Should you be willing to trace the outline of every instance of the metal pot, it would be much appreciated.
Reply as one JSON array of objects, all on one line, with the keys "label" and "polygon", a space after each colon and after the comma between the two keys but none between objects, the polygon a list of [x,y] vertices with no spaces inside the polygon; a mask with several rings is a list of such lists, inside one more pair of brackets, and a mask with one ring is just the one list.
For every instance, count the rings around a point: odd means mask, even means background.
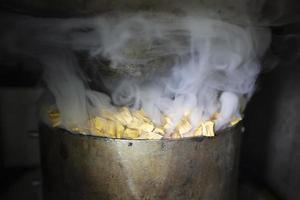
[{"label": "metal pot", "polygon": [[136,140],[114,139],[70,133],[66,130],[50,128],[44,125],[40,125],[40,140],[43,174],[43,191],[45,200],[138,200],[142,199],[149,200],[194,200],[236,200],[236,193],[240,140],[241,124],[220,132],[213,138],[193,138],[174,140]]}]

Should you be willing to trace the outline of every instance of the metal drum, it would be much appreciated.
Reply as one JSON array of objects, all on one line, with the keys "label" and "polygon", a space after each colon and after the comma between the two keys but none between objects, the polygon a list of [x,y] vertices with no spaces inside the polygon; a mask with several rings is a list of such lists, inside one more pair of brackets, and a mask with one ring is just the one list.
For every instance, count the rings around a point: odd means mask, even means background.
[{"label": "metal drum", "polygon": [[175,140],[140,140],[112,139],[71,133],[65,130],[50,128],[44,125],[40,125],[40,141],[43,176],[43,191],[45,200],[162,200],[232,200],[236,199],[237,180],[241,130],[242,126],[238,125],[220,132],[214,138],[191,138]]}]

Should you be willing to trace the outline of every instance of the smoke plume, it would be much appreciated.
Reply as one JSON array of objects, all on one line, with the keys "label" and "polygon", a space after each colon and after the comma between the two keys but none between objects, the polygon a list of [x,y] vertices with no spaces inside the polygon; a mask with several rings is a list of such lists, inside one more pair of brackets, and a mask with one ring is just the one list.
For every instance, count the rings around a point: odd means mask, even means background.
[{"label": "smoke plume", "polygon": [[[61,127],[71,130],[76,127],[82,130],[88,130],[87,123],[91,117],[99,115],[103,109],[113,111],[120,106],[126,106],[132,109],[143,109],[148,116],[156,123],[160,123],[162,115],[170,116],[175,124],[185,115],[189,114],[192,124],[196,126],[199,122],[207,120],[216,113],[220,113],[216,125],[216,130],[224,128],[233,117],[240,117],[245,106],[255,89],[256,79],[261,69],[260,61],[270,42],[270,35],[268,29],[256,26],[250,23],[239,25],[216,18],[197,15],[177,16],[169,14],[141,12],[143,13],[121,13],[91,18],[73,19],[45,19],[21,16],[15,21],[15,16],[8,19],[17,22],[2,33],[3,38],[10,38],[10,40],[1,40],[6,48],[1,51],[25,56],[38,60],[44,69],[43,79],[52,95],[61,115],[62,120]],[[91,89],[93,84],[100,81],[102,85],[102,90]],[[90,76],[85,69],[90,67],[100,75]],[[86,62],[80,62],[79,57],[83,57]],[[113,75],[105,74],[108,69]],[[16,31],[22,27],[22,32]]]}]

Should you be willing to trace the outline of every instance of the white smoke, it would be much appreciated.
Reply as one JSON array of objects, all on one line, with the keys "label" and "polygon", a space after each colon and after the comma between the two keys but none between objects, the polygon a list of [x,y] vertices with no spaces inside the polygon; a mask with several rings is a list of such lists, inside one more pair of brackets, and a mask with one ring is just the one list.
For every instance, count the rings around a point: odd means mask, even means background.
[{"label": "white smoke", "polygon": [[[156,123],[160,122],[162,114],[170,116],[175,124],[188,112],[194,126],[207,119],[215,113],[220,113],[216,126],[217,131],[225,126],[235,116],[241,116],[242,107],[249,99],[255,88],[255,81],[261,69],[260,60],[270,41],[269,31],[265,28],[257,27],[250,23],[242,26],[226,22],[219,19],[213,19],[200,16],[178,16],[163,14],[140,13],[138,14],[123,14],[93,18],[59,20],[28,18],[19,20],[19,24],[12,28],[6,33],[9,34],[20,25],[25,26],[21,33],[14,32],[16,40],[10,41],[9,50],[38,59],[45,66],[44,79],[48,88],[54,96],[56,104],[62,116],[62,127],[71,129],[76,126],[86,130],[85,125],[90,117],[97,115],[103,109],[113,110],[117,106],[127,106],[133,109],[143,109]],[[88,52],[89,59],[104,59],[109,61],[108,67],[116,71],[125,71],[124,75],[117,80],[107,77],[102,80],[109,91],[109,95],[96,91],[92,91],[88,86],[88,80],[80,69],[75,52]]]},{"label": "white smoke", "polygon": [[[130,106],[136,109],[143,108],[150,117],[156,122],[160,122],[161,113],[171,116],[176,123],[187,111],[191,114],[193,122],[198,123],[202,120],[206,120],[217,112],[221,112],[217,125],[217,129],[222,127],[230,121],[233,116],[240,116],[240,101],[247,101],[254,89],[256,78],[260,71],[260,58],[270,42],[269,34],[266,29],[235,25],[217,20],[194,16],[186,17],[172,17],[161,15],[155,16],[135,15],[127,18],[123,16],[116,24],[108,22],[113,28],[103,28],[107,32],[101,35],[104,41],[109,41],[109,45],[103,45],[96,53],[113,61],[113,67],[139,64],[146,68],[148,61],[166,55],[175,57],[172,68],[166,73],[155,73],[145,80],[126,79],[121,81],[117,87],[112,90],[114,104]],[[145,58],[131,58],[124,53],[130,46],[130,41],[145,43],[147,49]]]}]

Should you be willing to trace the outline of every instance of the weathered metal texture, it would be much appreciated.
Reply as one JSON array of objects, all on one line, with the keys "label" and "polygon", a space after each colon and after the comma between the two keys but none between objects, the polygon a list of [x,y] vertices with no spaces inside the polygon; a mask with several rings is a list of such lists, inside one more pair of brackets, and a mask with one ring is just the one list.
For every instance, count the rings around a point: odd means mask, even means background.
[{"label": "weathered metal texture", "polygon": [[40,125],[40,138],[43,174],[44,200],[97,200],[101,199],[108,200],[188,200],[236,200],[236,192],[241,124],[235,127],[222,132],[214,138],[195,138],[176,140],[130,140],[112,139],[74,134],[61,129],[55,129]]}]

